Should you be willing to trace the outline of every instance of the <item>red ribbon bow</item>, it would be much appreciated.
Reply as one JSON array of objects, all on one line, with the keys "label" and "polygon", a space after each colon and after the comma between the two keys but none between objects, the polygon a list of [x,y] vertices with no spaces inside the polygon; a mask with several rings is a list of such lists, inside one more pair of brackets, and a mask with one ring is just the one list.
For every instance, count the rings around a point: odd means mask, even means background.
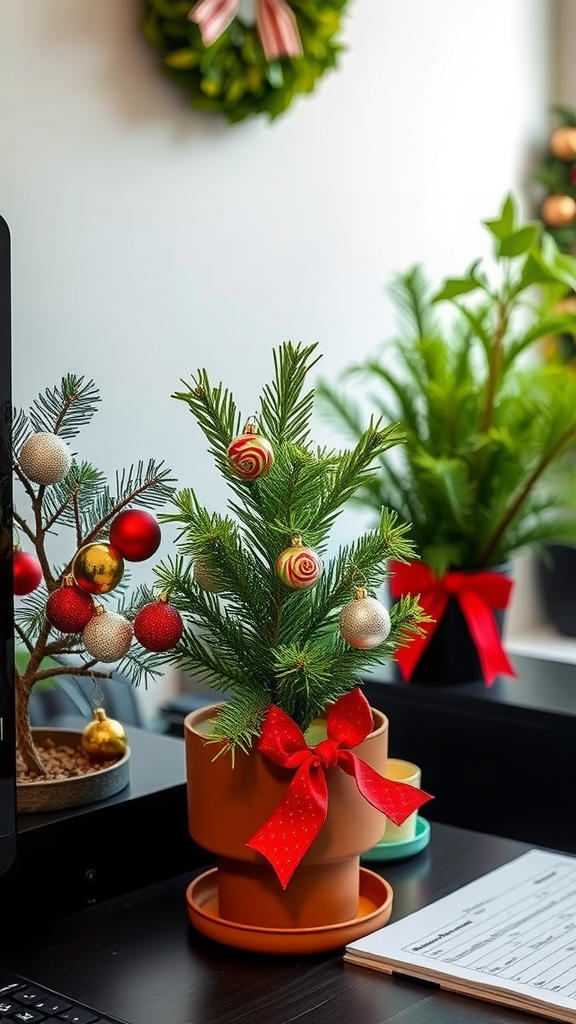
[{"label": "red ribbon bow", "polygon": [[283,797],[272,815],[246,845],[264,855],[271,863],[283,888],[287,886],[296,868],[320,831],[326,819],[328,807],[327,771],[337,766],[354,778],[359,791],[370,803],[398,825],[432,797],[425,792],[407,784],[386,779],[362,759],[348,750],[364,740],[374,728],[371,708],[361,690],[357,688],[335,701],[327,716],[327,738],[314,747],[309,747],[300,729],[288,715],[275,705],[271,706],[264,721],[258,745],[260,752],[282,767],[297,769]]},{"label": "red ribbon bow", "polygon": [[498,675],[517,676],[504,650],[493,610],[507,608],[513,585],[511,580],[495,572],[481,571],[470,573],[452,571],[439,578],[434,576],[427,566],[419,562],[405,563],[390,562],[390,569],[394,574],[391,580],[391,594],[394,599],[407,594],[419,596],[421,608],[435,621],[424,624],[425,635],[412,639],[410,645],[399,650],[396,656],[403,678],[409,680],[419,659],[432,637],[445,610],[450,596],[456,597],[462,611],[479,656],[485,685],[490,687]]}]

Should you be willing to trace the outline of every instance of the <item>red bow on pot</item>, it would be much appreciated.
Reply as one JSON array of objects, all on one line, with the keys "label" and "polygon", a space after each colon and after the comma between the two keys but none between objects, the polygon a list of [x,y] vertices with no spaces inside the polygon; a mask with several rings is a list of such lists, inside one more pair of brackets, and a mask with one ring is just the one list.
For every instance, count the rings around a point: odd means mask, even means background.
[{"label": "red bow on pot", "polygon": [[295,769],[295,774],[275,811],[246,845],[264,855],[271,863],[283,888],[287,886],[296,868],[320,831],[326,819],[328,807],[327,771],[339,768],[354,778],[359,791],[372,804],[398,826],[432,796],[407,784],[386,779],[349,749],[364,741],[373,729],[373,716],[368,702],[360,689],[356,689],[335,701],[326,717],[327,739],[312,747],[307,744],[301,730],[287,714],[275,705],[271,706],[264,721],[258,744],[260,752],[282,767]]},{"label": "red bow on pot", "polygon": [[396,656],[403,678],[409,680],[424,650],[430,641],[444,613],[450,597],[454,596],[458,602],[477,650],[485,684],[490,687],[498,675],[516,676],[516,672],[509,661],[502,645],[500,634],[494,615],[494,609],[505,609],[508,605],[513,585],[511,580],[497,572],[480,570],[476,572],[451,571],[440,577],[435,577],[427,566],[419,562],[405,563],[391,562],[389,567],[394,574],[390,582],[391,594],[394,599],[407,594],[419,596],[422,609],[434,620],[424,624],[425,635],[412,639],[410,645],[399,650]]}]

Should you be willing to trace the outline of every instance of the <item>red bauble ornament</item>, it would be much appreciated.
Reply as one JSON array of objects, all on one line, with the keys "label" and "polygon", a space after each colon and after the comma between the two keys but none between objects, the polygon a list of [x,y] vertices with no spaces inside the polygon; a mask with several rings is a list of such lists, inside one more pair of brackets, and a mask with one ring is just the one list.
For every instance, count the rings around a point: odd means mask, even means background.
[{"label": "red bauble ornament", "polygon": [[116,547],[126,561],[142,561],[148,559],[157,551],[161,541],[161,531],[157,521],[150,513],[139,509],[129,509],[118,514],[112,521],[110,529],[110,543]]},{"label": "red bauble ornament", "polygon": [[133,621],[134,636],[143,647],[150,651],[160,653],[171,649],[178,643],[183,631],[183,624],[181,616],[177,609],[168,603],[165,597],[161,597],[158,601],[152,602],[141,608]]},{"label": "red bauble ornament", "polygon": [[47,619],[53,627],[64,633],[77,633],[82,631],[95,613],[95,606],[90,594],[76,586],[73,582],[64,581],[64,585],[53,591],[48,598],[45,611]]},{"label": "red bauble ornament", "polygon": [[569,178],[572,184],[576,185],[576,164],[574,164],[570,170],[569,174]]},{"label": "red bauble ornament", "polygon": [[14,594],[18,596],[23,596],[29,594],[37,588],[42,580],[43,575],[40,563],[36,556],[23,551],[16,546],[13,553],[13,570]]}]

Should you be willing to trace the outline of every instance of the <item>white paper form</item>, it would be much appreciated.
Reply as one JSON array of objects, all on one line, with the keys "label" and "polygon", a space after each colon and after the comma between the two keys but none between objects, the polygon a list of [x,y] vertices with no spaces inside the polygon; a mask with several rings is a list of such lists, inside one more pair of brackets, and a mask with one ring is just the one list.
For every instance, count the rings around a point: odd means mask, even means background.
[{"label": "white paper form", "polygon": [[346,946],[345,959],[390,972],[396,971],[435,981],[444,987],[541,1013],[544,1007],[562,1008],[563,1013],[553,1015],[556,1020],[576,1021],[576,857],[533,850],[400,921]]}]

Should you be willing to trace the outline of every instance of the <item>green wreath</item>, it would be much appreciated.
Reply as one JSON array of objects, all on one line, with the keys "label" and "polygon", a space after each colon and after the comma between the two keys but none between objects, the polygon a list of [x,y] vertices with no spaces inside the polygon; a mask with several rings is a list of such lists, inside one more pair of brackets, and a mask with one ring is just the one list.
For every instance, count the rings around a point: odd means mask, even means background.
[{"label": "green wreath", "polygon": [[146,39],[160,54],[162,71],[185,92],[192,108],[223,114],[231,124],[253,115],[264,114],[274,119],[286,111],[297,94],[312,92],[323,73],[336,66],[338,57],[343,48],[336,40],[347,0],[290,0],[301,43],[301,55],[271,60],[266,58],[256,26],[245,24],[238,15],[212,45],[204,45],[199,26],[188,18],[194,0],[144,0],[141,27]]}]

